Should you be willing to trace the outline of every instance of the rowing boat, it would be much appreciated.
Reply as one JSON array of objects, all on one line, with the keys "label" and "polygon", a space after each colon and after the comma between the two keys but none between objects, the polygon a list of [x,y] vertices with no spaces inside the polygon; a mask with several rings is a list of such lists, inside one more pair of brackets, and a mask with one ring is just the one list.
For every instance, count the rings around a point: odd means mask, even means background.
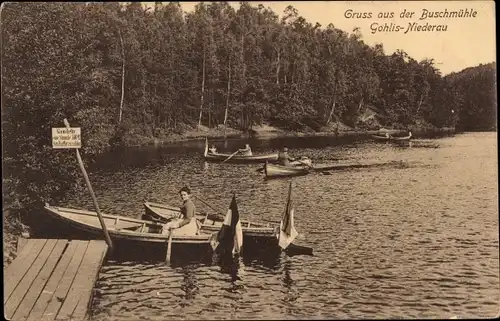
[{"label": "rowing boat", "polygon": [[278,153],[273,153],[258,155],[238,155],[234,153],[230,154],[226,153],[221,153],[209,151],[208,146],[208,141],[206,140],[205,146],[204,157],[206,161],[215,162],[245,163],[255,163],[276,162],[278,159]]},{"label": "rowing boat", "polygon": [[[144,202],[145,213],[145,217],[149,219],[151,218],[160,222],[165,223],[173,219],[181,218],[180,208],[164,204],[149,202]],[[242,228],[244,237],[254,238],[259,240],[260,242],[262,238],[274,238],[276,234],[276,227],[269,227],[269,224],[252,222],[245,220],[241,220]],[[196,218],[201,222],[201,231],[207,233],[213,233],[219,231],[222,225],[224,218],[221,214],[211,214],[209,215],[197,212],[199,213],[195,213]]]},{"label": "rowing boat", "polygon": [[[163,224],[156,222],[109,214],[101,213],[103,219],[110,237],[115,242],[125,242],[129,244],[144,245],[156,245],[167,244],[170,234],[162,234]],[[93,211],[83,210],[53,206],[46,204],[44,208],[44,212],[54,219],[78,230],[96,239],[103,239],[103,233],[97,213]],[[221,227],[216,225],[204,232],[202,228],[197,235],[183,235],[174,229],[171,240],[172,250],[178,250],[184,246],[188,246],[189,249],[195,249],[200,248],[209,252],[213,251],[210,242],[215,235],[210,230],[218,231]],[[247,232],[245,236],[244,246],[248,249],[262,249],[263,245],[267,248],[279,250],[278,241],[274,233],[271,238],[266,235],[262,238],[258,239],[253,238],[248,239],[249,231],[247,226]],[[291,255],[297,254],[312,255],[312,248],[304,246],[296,245],[292,243],[285,251]],[[252,233],[258,233],[260,228],[254,228]],[[147,251],[145,247],[143,250]]]},{"label": "rowing boat", "polygon": [[376,140],[383,141],[407,141],[411,139],[412,135],[411,130],[408,135],[409,136],[398,137],[392,136],[388,136],[372,135],[372,138]]},{"label": "rowing boat", "polygon": [[209,153],[204,156],[206,161],[217,162],[227,160],[228,158],[227,162],[234,163],[263,163],[267,161],[270,162],[274,162],[278,160],[278,153],[274,153],[261,155],[254,155],[250,156],[240,155],[235,155],[229,158],[232,154],[220,153]]},{"label": "rowing boat", "polygon": [[266,178],[274,178],[281,177],[298,176],[305,175],[309,173],[311,167],[307,166],[285,166],[273,164],[265,163],[264,170]]},{"label": "rowing boat", "polygon": [[[101,214],[111,239],[118,241],[133,241],[141,244],[156,243],[164,243],[168,242],[169,234],[162,234],[163,224],[156,222],[115,215],[105,214]],[[52,217],[68,225],[93,236],[102,237],[103,233],[97,212],[91,211],[52,206],[46,204],[44,208],[46,213]],[[200,233],[197,235],[180,235],[177,230],[173,230],[172,239],[172,244],[192,244],[209,245],[212,235],[207,233]]]}]

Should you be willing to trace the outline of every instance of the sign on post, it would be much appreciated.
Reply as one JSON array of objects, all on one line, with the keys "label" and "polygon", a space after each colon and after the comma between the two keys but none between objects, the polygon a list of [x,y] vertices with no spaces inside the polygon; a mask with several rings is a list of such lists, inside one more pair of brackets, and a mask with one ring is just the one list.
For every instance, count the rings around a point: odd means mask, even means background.
[{"label": "sign on post", "polygon": [[54,149],[69,148],[81,148],[81,128],[77,127],[73,128],[52,128],[52,145]]}]

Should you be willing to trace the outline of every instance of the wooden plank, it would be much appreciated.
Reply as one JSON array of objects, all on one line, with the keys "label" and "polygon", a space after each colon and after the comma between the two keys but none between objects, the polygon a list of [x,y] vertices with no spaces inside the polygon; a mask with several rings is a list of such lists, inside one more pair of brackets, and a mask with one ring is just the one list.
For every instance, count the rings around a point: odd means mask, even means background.
[{"label": "wooden plank", "polygon": [[17,258],[8,266],[4,274],[4,280],[8,280],[4,285],[4,305],[10,297],[12,293],[22,279],[24,275],[35,260],[40,252],[40,251],[45,244],[47,240],[45,239],[32,239],[24,248]]},{"label": "wooden plank", "polygon": [[[18,254],[14,260],[5,270],[4,273],[4,279],[7,279],[8,276],[10,280],[10,278],[14,276],[13,275],[18,273],[18,271],[19,267],[23,266],[23,262],[22,261],[26,259],[27,256],[31,257],[34,255],[30,255],[32,249],[35,245],[36,244],[40,242],[41,241],[31,240],[27,240],[27,244],[24,245],[22,249],[18,249]],[[34,254],[37,251],[33,251]]]},{"label": "wooden plank", "polygon": [[28,315],[30,311],[33,307],[44,287],[48,279],[52,273],[63,252],[67,245],[68,241],[66,240],[57,240],[57,241],[45,264],[40,272],[32,284],[23,300],[22,300],[12,318],[14,320],[25,320]]},{"label": "wooden plank", "polygon": [[82,301],[82,305],[85,305],[85,309],[80,308],[77,313],[83,317],[87,311],[85,301],[87,304],[92,292],[92,290],[96,275],[102,261],[104,253],[108,246],[102,241],[93,240],[90,241],[78,271],[78,273],[73,281],[70,289],[56,317],[56,320],[63,319],[67,319],[71,318],[80,301]]},{"label": "wooden plank", "polygon": [[47,307],[43,314],[39,320],[47,321],[54,320],[63,302],[67,296],[69,290],[77,273],[82,260],[88,245],[89,241],[75,241],[79,243],[75,252],[56,289],[53,294]]},{"label": "wooden plank", "polygon": [[31,286],[31,285],[49,257],[49,256],[58,240],[54,239],[48,239],[43,248],[38,256],[17,286],[4,306],[4,316],[7,318],[11,318],[19,305]]},{"label": "wooden plank", "polygon": [[21,253],[21,250],[29,243],[29,239],[27,239],[23,237],[18,237],[16,249],[17,253]]},{"label": "wooden plank", "polygon": [[95,263],[92,270],[90,270],[88,275],[85,280],[86,284],[82,284],[86,289],[86,295],[82,295],[74,311],[72,316],[74,319],[83,320],[87,313],[93,292],[94,285],[98,277],[99,271],[105,256],[108,248],[107,244],[103,241],[92,241],[89,245],[94,247],[97,253],[98,254],[94,255],[95,259]]},{"label": "wooden plank", "polygon": [[27,320],[34,321],[39,320],[42,316],[48,305],[63,275],[71,261],[73,257],[78,246],[87,242],[83,241],[73,241],[68,244],[65,250],[62,254],[61,260],[57,263],[56,267],[53,272],[39,297],[33,308],[32,308]]}]

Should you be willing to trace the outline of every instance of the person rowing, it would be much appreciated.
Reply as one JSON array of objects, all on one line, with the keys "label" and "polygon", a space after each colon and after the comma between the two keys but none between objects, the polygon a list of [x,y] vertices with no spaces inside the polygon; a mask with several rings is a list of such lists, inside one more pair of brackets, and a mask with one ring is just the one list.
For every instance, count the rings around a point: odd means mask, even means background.
[{"label": "person rowing", "polygon": [[279,153],[278,156],[278,164],[279,164],[283,166],[291,166],[304,165],[310,167],[311,167],[311,162],[309,158],[304,156],[300,157],[300,159],[296,159],[292,157],[289,156],[288,152],[288,148],[284,147],[283,148]]},{"label": "person rowing", "polygon": [[253,156],[252,151],[249,144],[247,144],[246,143],[245,148],[241,149],[238,150],[238,153],[242,154],[240,155],[249,156]]},{"label": "person rowing", "polygon": [[283,149],[279,152],[278,157],[278,164],[282,165],[283,166],[293,166],[292,162],[296,161],[295,160],[295,158],[290,157],[288,153],[288,149],[287,147],[283,147]]}]

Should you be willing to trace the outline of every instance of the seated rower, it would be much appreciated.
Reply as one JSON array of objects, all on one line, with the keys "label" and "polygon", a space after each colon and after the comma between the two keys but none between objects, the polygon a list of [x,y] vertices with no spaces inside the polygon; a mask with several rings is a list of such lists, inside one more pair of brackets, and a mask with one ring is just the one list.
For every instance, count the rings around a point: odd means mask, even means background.
[{"label": "seated rower", "polygon": [[183,204],[181,208],[181,219],[175,219],[165,224],[164,223],[162,234],[169,234],[170,230],[175,229],[175,235],[197,235],[199,231],[199,227],[195,215],[195,206],[190,197],[191,192],[188,186],[184,186],[179,192],[180,195],[183,201]]},{"label": "seated rower", "polygon": [[209,151],[213,154],[217,153],[216,152],[216,148],[213,144],[209,149]]},{"label": "seated rower", "polygon": [[244,149],[239,149],[238,152],[243,155],[246,156],[251,156],[253,155],[250,147],[249,144],[246,144]]},{"label": "seated rower", "polygon": [[283,166],[291,166],[290,162],[294,160],[294,159],[289,157],[288,153],[288,149],[286,147],[282,147],[284,148],[279,152],[278,157],[278,164],[282,165]]}]

